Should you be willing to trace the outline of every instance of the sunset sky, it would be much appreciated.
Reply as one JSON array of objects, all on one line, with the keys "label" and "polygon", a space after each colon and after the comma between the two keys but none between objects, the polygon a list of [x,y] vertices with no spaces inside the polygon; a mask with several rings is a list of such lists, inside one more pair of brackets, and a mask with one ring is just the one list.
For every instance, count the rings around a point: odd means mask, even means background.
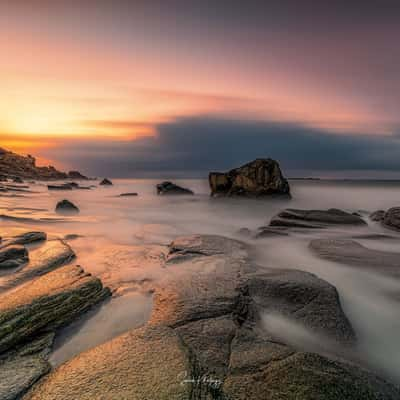
[{"label": "sunset sky", "polygon": [[291,175],[352,176],[377,176],[400,177],[400,3],[396,1],[338,1],[284,0],[277,1],[173,0],[122,1],[0,0],[0,146],[18,152],[31,153],[62,168],[79,168],[91,175],[128,176],[155,176],[161,171],[172,176],[197,176],[208,170],[229,168],[256,157],[277,158]]}]

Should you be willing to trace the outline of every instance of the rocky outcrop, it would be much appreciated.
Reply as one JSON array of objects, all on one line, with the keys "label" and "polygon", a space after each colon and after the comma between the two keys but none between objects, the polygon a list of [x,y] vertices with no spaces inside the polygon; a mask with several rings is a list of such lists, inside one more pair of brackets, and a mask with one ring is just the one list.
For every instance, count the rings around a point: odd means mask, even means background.
[{"label": "rocky outcrop", "polygon": [[43,275],[71,261],[75,256],[74,252],[67,244],[60,240],[54,240],[46,242],[40,247],[29,252],[29,262],[24,268],[10,275],[3,277],[0,283],[0,293],[6,290],[14,287],[29,280]]},{"label": "rocky outcrop", "polygon": [[344,346],[348,356],[355,341],[354,331],[342,310],[336,289],[326,282],[307,272],[258,268],[249,258],[247,247],[240,242],[216,236],[181,237],[173,242],[166,260],[166,270],[175,269],[180,272],[156,288],[152,315],[148,324],[83,353],[62,365],[46,377],[25,396],[26,400],[51,399],[55,400],[100,398],[105,399],[125,398],[134,399],[250,399],[299,400],[323,399],[331,400],[398,399],[400,395],[398,388],[357,365],[326,355],[320,355],[289,345],[281,333],[273,332],[263,323],[263,316],[280,314],[320,335]]},{"label": "rocky outcrop", "polygon": [[338,209],[318,210],[285,209],[272,218],[270,222],[270,226],[277,227],[302,228],[318,229],[334,225],[366,225],[366,222],[361,217]]},{"label": "rocky outcrop", "polygon": [[311,241],[309,246],[312,251],[322,258],[332,261],[369,270],[377,274],[381,273],[393,276],[400,276],[400,260],[399,253],[382,251],[370,249],[353,240],[347,239],[316,239]]},{"label": "rocky outcrop", "polygon": [[0,270],[5,269],[16,268],[28,262],[28,253],[25,247],[20,245],[9,245],[4,247],[0,248]]},{"label": "rocky outcrop", "polygon": [[103,287],[100,280],[86,273],[78,266],[66,266],[18,287],[0,296],[0,399],[19,399],[23,393],[42,376],[50,371],[50,366],[47,359],[57,329],[69,323],[96,304],[110,295],[109,289]]},{"label": "rocky outcrop", "polygon": [[47,180],[58,180],[67,179],[70,177],[67,173],[59,171],[52,166],[44,167],[37,166],[35,158],[30,155],[22,156],[4,149],[0,149],[0,174],[1,176],[16,180],[20,182],[24,179]]},{"label": "rocky outcrop", "polygon": [[47,240],[47,235],[45,232],[35,231],[31,231],[29,232],[25,232],[9,239],[9,243],[11,244],[15,244],[24,245],[43,241]]},{"label": "rocky outcrop", "polygon": [[79,208],[71,202],[68,200],[65,199],[57,203],[55,211],[60,214],[75,214],[79,213]]},{"label": "rocky outcrop", "polygon": [[161,183],[156,186],[158,196],[159,195],[192,195],[195,193],[189,189],[181,187],[171,182],[167,181]]},{"label": "rocky outcrop", "polygon": [[278,162],[269,158],[267,159],[257,159],[249,163],[225,173],[213,172],[209,173],[209,183],[212,196],[238,196],[257,197],[275,195],[290,197],[290,189],[288,181],[284,178],[280,168]]},{"label": "rocky outcrop", "polygon": [[106,178],[104,178],[100,183],[100,185],[105,186],[110,186],[114,184],[111,182],[112,181]]},{"label": "rocky outcrop", "polygon": [[369,218],[373,221],[377,222],[381,222],[384,218],[385,212],[384,210],[378,210],[370,214]]},{"label": "rocky outcrop", "polygon": [[400,207],[393,207],[386,211],[383,217],[382,222],[383,225],[388,228],[396,230],[400,230]]}]

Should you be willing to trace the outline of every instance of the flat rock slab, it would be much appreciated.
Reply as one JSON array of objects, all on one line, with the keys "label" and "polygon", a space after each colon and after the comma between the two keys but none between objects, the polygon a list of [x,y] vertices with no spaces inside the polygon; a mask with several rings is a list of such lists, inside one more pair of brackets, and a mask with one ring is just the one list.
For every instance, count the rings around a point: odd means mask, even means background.
[{"label": "flat rock slab", "polygon": [[353,240],[345,239],[316,239],[311,241],[309,246],[312,251],[316,253],[319,257],[344,264],[369,270],[376,273],[383,273],[397,277],[400,276],[400,253],[381,251],[368,248]]},{"label": "flat rock slab", "polygon": [[354,225],[352,226],[366,225],[366,222],[361,217],[338,209],[318,210],[285,209],[272,218],[270,222],[270,226],[277,227],[289,227],[300,228],[317,229],[335,225]]},{"label": "flat rock slab", "polygon": [[96,399],[118,399],[141,400],[167,399],[186,400],[191,398],[191,385],[182,383],[187,376],[188,358],[177,334],[171,328],[141,328],[123,335],[80,355],[60,366],[29,393],[24,399],[50,399],[54,400],[69,399],[91,400]]},{"label": "flat rock slab", "polygon": [[60,240],[45,241],[41,247],[34,250],[31,250],[29,254],[29,263],[22,269],[11,275],[9,275],[0,279],[0,293],[4,291],[36,277],[40,276],[69,262],[75,257],[73,250],[64,242]]},{"label": "flat rock slab", "polygon": [[12,290],[6,292],[0,296],[0,354],[11,349],[22,342],[32,340],[43,332],[53,331],[59,327],[66,324],[98,302],[110,294],[108,289],[103,288],[101,281],[97,278],[85,273],[81,267],[68,265],[44,275],[31,282],[27,282]]},{"label": "flat rock slab", "polygon": [[0,361],[0,400],[14,400],[20,398],[20,395],[23,394],[35,383],[43,376],[49,372],[51,368],[49,363],[42,357],[35,355],[23,357],[17,357],[3,361]]},{"label": "flat rock slab", "polygon": [[325,399],[331,400],[399,399],[400,395],[398,388],[358,366],[302,351],[287,345],[279,335],[272,335],[261,323],[261,313],[279,313],[292,318],[306,327],[349,347],[355,342],[353,330],[343,311],[335,288],[311,274],[300,271],[286,271],[259,269],[249,258],[247,246],[237,241],[220,237],[204,235],[179,238],[171,244],[166,266],[166,275],[171,268],[179,271],[156,288],[152,315],[146,327],[132,331],[76,357],[53,371],[26,395],[25,399],[150,399],[243,399],[306,400]]}]

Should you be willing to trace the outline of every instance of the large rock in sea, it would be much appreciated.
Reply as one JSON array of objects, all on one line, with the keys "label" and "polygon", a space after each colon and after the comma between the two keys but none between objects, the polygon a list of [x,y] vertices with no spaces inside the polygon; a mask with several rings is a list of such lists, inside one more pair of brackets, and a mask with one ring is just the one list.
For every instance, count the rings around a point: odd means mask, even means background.
[{"label": "large rock in sea", "polygon": [[209,173],[209,182],[212,196],[241,196],[256,197],[274,195],[285,196],[290,197],[290,189],[288,181],[284,177],[279,166],[278,162],[269,158],[267,159],[257,159],[240,167],[225,173],[213,172]]},{"label": "large rock in sea", "polygon": [[312,274],[300,271],[259,268],[251,261],[247,246],[240,242],[217,236],[197,235],[175,239],[166,258],[165,272],[177,271],[168,281],[156,287],[151,319],[144,327],[130,331],[108,342],[82,353],[58,367],[42,380],[25,396],[24,400],[110,399],[155,400],[167,399],[294,400],[350,400],[381,399],[394,400],[400,398],[399,388],[359,365],[331,356],[325,351],[318,354],[286,342],[285,331],[271,330],[264,317],[279,315],[301,325],[319,337],[328,338],[343,348],[347,357],[356,341],[354,332],[341,307],[338,293],[333,286]]}]

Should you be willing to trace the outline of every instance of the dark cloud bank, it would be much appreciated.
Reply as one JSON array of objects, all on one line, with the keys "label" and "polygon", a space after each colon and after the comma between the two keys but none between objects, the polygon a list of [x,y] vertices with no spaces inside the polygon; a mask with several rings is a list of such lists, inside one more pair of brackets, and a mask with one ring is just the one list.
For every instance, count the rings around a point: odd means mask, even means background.
[{"label": "dark cloud bank", "polygon": [[158,136],[131,141],[108,141],[66,142],[51,151],[51,158],[61,161],[93,175],[105,175],[115,177],[193,177],[206,176],[210,170],[226,170],[258,157],[271,157],[279,160],[285,171],[291,176],[314,175],[329,175],[345,177],[348,170],[359,171],[360,176],[368,177],[369,171],[376,171],[379,175],[392,175],[400,170],[400,137],[396,136],[344,134],[335,134],[294,124],[246,121],[237,121],[206,117],[181,118],[173,122],[158,125]]}]

